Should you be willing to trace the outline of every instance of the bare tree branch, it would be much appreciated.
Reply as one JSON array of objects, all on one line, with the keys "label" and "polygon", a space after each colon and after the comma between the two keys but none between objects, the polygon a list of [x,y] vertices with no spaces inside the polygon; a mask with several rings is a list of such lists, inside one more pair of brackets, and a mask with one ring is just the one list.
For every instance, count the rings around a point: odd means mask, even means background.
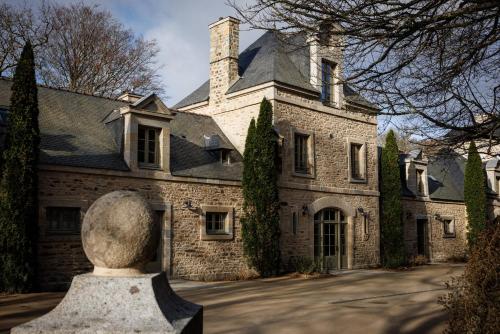
[{"label": "bare tree branch", "polygon": [[330,35],[340,37],[323,39],[332,47],[342,48],[344,55],[344,81],[381,107],[380,114],[404,118],[400,123],[404,131],[411,131],[421,139],[438,145],[459,146],[467,141],[474,140],[485,143],[485,149],[493,154],[500,154],[500,113],[498,109],[498,98],[500,62],[499,22],[500,14],[500,5],[499,1],[479,0],[458,1],[452,0],[295,0],[257,0],[251,5],[241,5],[235,0],[229,0],[229,4],[236,9],[243,21],[258,29],[270,29],[278,31],[284,36],[283,40],[293,40],[293,35],[306,33],[313,37],[321,34],[321,26],[328,25],[338,27],[329,31]]}]

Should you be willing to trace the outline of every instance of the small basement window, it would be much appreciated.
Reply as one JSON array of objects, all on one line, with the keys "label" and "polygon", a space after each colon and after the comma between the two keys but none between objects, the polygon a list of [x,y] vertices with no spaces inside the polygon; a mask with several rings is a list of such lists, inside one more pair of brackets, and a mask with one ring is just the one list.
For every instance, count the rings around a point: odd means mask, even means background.
[{"label": "small basement window", "polygon": [[207,212],[206,215],[206,232],[208,235],[227,234],[226,225],[227,213],[225,212]]},{"label": "small basement window", "polygon": [[160,129],[143,126],[139,124],[138,129],[138,161],[140,167],[159,167],[160,163],[159,154],[159,143]]},{"label": "small basement window", "polygon": [[444,237],[455,237],[455,227],[454,220],[450,219],[444,219],[443,221]]},{"label": "small basement window", "polygon": [[61,234],[65,235],[70,234],[80,234],[80,208],[76,207],[47,207],[46,210],[47,232],[50,234]]}]

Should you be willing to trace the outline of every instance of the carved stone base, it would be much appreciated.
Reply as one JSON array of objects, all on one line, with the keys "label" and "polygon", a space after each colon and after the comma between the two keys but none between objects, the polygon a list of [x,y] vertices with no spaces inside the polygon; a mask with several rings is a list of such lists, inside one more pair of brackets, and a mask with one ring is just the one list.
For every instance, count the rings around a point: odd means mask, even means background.
[{"label": "carved stone base", "polygon": [[203,313],[202,306],[191,303],[177,296],[170,286],[164,272],[160,273],[125,277],[98,276],[91,274],[85,274],[74,277],[70,289],[59,305],[49,313],[39,318],[11,329],[12,334],[27,333],[173,333],[203,333]]}]

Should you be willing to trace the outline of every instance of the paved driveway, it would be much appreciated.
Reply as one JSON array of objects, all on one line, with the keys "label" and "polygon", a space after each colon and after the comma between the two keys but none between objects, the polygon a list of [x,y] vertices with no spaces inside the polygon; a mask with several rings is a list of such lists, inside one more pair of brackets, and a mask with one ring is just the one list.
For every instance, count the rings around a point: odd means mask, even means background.
[{"label": "paved driveway", "polygon": [[[454,275],[459,275],[464,267],[457,265],[430,265],[403,272],[394,272],[379,270],[359,270],[345,272],[332,277],[313,279],[292,278],[286,277],[248,281],[204,283],[173,280],[172,285],[181,296],[191,301],[204,305],[204,333],[333,333],[441,333],[445,325],[446,316],[436,301],[438,297],[446,292],[444,282]],[[63,294],[39,294],[35,295],[6,296],[0,298],[0,331],[4,331],[18,323],[23,322],[47,312],[61,298]]]}]

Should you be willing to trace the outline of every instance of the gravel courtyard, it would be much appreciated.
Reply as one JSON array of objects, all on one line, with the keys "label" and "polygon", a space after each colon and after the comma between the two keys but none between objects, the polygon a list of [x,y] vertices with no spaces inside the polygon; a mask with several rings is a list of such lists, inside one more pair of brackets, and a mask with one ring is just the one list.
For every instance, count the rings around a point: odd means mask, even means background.
[{"label": "gravel courtyard", "polygon": [[[445,326],[446,315],[436,302],[438,297],[446,293],[444,283],[452,276],[460,274],[463,269],[463,265],[431,265],[414,268],[408,271],[362,270],[347,271],[327,278],[309,279],[284,277],[236,282],[221,282],[205,283],[175,280],[171,284],[182,297],[204,306],[204,333],[396,333],[441,333]],[[64,293],[44,293],[38,294],[0,296],[0,333],[7,333],[11,327],[46,313],[58,303]]]}]

